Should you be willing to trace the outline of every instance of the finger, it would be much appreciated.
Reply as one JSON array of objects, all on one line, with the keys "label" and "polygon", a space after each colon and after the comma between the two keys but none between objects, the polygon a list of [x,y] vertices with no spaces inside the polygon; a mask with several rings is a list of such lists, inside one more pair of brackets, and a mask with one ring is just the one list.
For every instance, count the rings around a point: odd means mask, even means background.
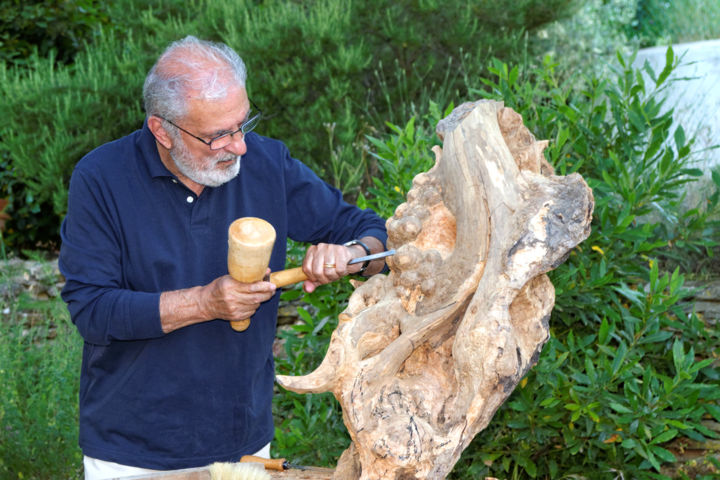
[{"label": "finger", "polygon": [[326,275],[326,263],[329,271],[331,266],[334,268],[335,263],[333,259],[328,256],[328,249],[329,245],[321,243],[310,247],[306,253],[303,263],[303,270],[310,281],[321,284],[322,283],[328,283],[329,280]]},{"label": "finger", "polygon": [[232,290],[237,294],[254,294],[258,293],[263,294],[269,293],[270,295],[274,294],[277,288],[275,284],[269,281],[264,280],[252,283],[248,283],[236,282],[233,286]]},{"label": "finger", "polygon": [[277,288],[275,284],[269,281],[260,281],[250,284],[248,284],[247,288],[247,292],[249,293],[274,294]]},{"label": "finger", "polygon": [[226,317],[222,318],[225,320],[232,321],[237,321],[250,319],[255,313],[256,309],[241,309],[231,313]]},{"label": "finger", "polygon": [[342,245],[320,243],[309,248],[303,263],[303,269],[309,280],[315,283],[315,286],[332,282],[348,274],[348,267],[347,262],[352,258],[352,252],[349,248]]},{"label": "finger", "polygon": [[316,289],[317,285],[314,281],[307,280],[303,282],[303,288],[305,292],[310,293],[311,293]]},{"label": "finger", "polygon": [[[331,245],[327,253],[328,256],[334,260],[324,265],[326,267],[326,274],[331,280],[335,280],[348,274],[349,270],[348,262],[353,258],[353,252],[350,248],[343,245]],[[330,272],[327,271],[329,269],[333,270]]]},{"label": "finger", "polygon": [[335,277],[337,277],[337,273],[338,265],[333,255],[329,255],[328,257],[323,258],[322,262],[322,274],[329,280],[331,280]]},{"label": "finger", "polygon": [[247,292],[237,293],[232,303],[239,306],[243,305],[246,306],[250,306],[256,309],[261,304],[271,299],[274,295],[274,291],[275,290],[271,291],[267,291],[251,292]]},{"label": "finger", "polygon": [[217,300],[222,304],[221,308],[230,313],[231,318],[235,318],[245,312],[246,318],[253,313],[258,308],[260,304],[269,300],[275,294],[277,289],[276,285],[270,282],[263,281],[252,283],[246,283],[238,282],[229,277],[226,281],[221,283],[222,287],[218,293]]}]

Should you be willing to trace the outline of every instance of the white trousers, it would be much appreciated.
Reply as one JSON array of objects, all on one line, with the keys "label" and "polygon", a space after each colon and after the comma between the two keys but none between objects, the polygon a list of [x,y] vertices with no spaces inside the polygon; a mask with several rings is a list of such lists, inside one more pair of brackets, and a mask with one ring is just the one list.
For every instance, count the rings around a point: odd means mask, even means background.
[{"label": "white trousers", "polygon": [[[129,466],[84,456],[83,460],[85,476],[85,480],[91,480],[114,479],[154,473],[170,473],[174,471],[162,471]],[[270,458],[270,443],[269,443],[253,455],[265,458]]]}]

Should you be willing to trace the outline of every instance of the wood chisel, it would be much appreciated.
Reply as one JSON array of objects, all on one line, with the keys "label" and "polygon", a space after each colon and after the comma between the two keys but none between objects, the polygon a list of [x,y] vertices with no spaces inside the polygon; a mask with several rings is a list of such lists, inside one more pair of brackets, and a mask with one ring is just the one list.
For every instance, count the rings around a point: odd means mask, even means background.
[{"label": "wood chisel", "polygon": [[[282,287],[303,281],[307,279],[301,267],[294,268],[273,272],[269,276],[269,281],[276,285],[278,287]],[[348,265],[353,264],[360,263],[390,256],[395,254],[395,249],[385,251],[353,259],[348,262]]]}]

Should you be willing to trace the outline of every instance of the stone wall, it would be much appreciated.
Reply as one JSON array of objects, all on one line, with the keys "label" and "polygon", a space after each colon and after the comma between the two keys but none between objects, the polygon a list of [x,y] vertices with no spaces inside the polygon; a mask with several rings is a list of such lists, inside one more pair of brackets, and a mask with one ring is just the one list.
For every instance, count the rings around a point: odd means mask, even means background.
[{"label": "stone wall", "polygon": [[[682,124],[688,138],[697,135],[696,152],[720,144],[720,87],[720,39],[706,41],[673,45],[675,55],[682,58],[681,66],[674,72],[673,78],[684,80],[676,82],[668,92],[667,106],[675,108],[676,124]],[[658,75],[664,68],[667,46],[643,49],[638,52],[634,65],[639,68],[647,62]],[[720,148],[699,152],[698,158],[701,167],[706,171],[715,166],[720,166]]]}]

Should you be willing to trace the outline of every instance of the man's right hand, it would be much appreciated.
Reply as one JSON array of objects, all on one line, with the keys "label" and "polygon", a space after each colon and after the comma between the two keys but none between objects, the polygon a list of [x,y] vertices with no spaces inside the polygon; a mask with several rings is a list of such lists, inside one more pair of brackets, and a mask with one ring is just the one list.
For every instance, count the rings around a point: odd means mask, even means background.
[{"label": "man's right hand", "polygon": [[251,283],[238,282],[228,275],[216,279],[207,285],[162,293],[160,299],[160,315],[163,332],[167,333],[186,326],[215,319],[222,319],[230,321],[244,320],[251,317],[262,303],[270,299],[276,291],[276,286],[270,282],[262,281]]},{"label": "man's right hand", "polygon": [[260,305],[271,298],[276,291],[276,287],[272,282],[262,281],[251,283],[244,283],[236,281],[229,274],[215,280],[205,287],[203,310],[206,312],[205,316],[208,320],[218,318],[230,321],[244,320],[251,317]]}]

